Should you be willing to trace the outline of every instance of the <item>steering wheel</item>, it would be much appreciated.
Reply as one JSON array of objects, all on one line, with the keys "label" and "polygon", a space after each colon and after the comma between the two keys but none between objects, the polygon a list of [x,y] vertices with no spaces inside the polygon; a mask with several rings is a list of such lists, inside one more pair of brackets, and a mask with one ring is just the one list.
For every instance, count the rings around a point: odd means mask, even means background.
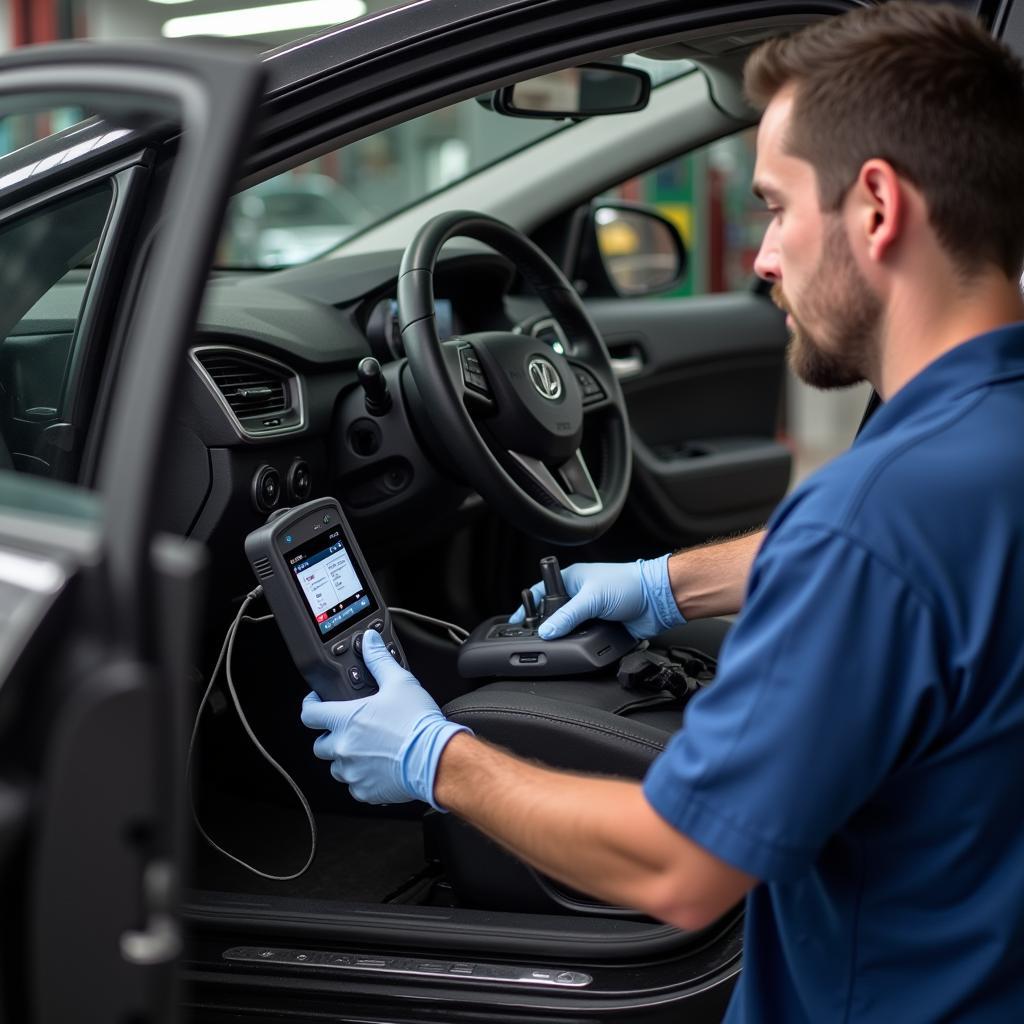
[{"label": "steering wheel", "polygon": [[[545,542],[575,546],[597,538],[616,521],[628,492],[632,463],[629,428],[624,400],[604,343],[577,294],[554,263],[522,233],[495,218],[469,211],[453,211],[431,219],[417,232],[403,255],[398,286],[399,324],[412,379],[418,392],[424,428],[470,485],[511,523]],[[433,270],[443,244],[457,235],[483,242],[510,260],[535,291],[565,335],[568,345],[565,356],[534,336],[504,331],[473,333],[440,342],[435,317]],[[586,432],[587,450],[597,469],[597,484],[581,448]]]}]

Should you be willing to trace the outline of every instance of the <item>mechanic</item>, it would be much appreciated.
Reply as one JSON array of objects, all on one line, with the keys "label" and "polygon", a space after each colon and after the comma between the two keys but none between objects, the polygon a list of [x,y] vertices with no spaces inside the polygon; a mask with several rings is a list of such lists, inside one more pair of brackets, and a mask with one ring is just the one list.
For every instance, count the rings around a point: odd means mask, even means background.
[{"label": "mechanic", "polygon": [[329,704],[307,697],[302,721],[324,732],[313,747],[359,800],[390,803],[415,798],[456,813],[540,870],[570,886],[689,929],[701,928],[747,895],[744,969],[728,1011],[728,1021],[1008,1021],[1024,1013],[1024,320],[1018,281],[1024,256],[1024,72],[1019,61],[967,15],[951,7],[895,2],[837,17],[761,45],[745,66],[746,92],[761,111],[754,187],[773,215],[754,266],[788,314],[791,365],[810,384],[829,389],[868,379],[884,402],[849,450],[785,499],[762,535],[635,564],[571,566],[564,574],[572,600],[545,623],[553,636],[594,615],[624,621],[636,636],[652,636],[683,619],[743,608],[721,652],[717,682],[691,700],[685,725],[640,783],[562,773],[519,760],[447,720],[412,675],[393,662],[374,632],[365,634],[365,659],[381,690],[365,700]]}]

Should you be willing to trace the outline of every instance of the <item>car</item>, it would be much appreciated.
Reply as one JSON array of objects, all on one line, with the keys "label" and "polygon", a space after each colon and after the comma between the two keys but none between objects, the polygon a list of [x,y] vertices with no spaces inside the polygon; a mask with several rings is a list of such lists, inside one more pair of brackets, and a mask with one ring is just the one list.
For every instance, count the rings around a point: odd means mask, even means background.
[{"label": "car", "polygon": [[[3,113],[28,132],[0,163],[0,783],[0,1019],[15,1021],[237,1020],[718,1021],[742,964],[742,908],[692,934],[558,888],[451,818],[416,806],[357,805],[314,758],[297,712],[307,687],[264,608],[238,624],[222,678],[223,637],[256,583],[243,540],[282,507],[337,496],[390,608],[407,660],[434,697],[495,741],[566,766],[638,776],[682,719],[679,704],[624,694],[614,677],[484,681],[459,676],[455,638],[489,616],[511,613],[544,554],[568,560],[633,558],[759,526],[788,489],[793,457],[777,432],[788,333],[760,285],[692,295],[697,253],[679,233],[692,214],[672,195],[654,209],[617,186],[717,139],[736,138],[757,120],[740,93],[741,62],[757,41],[854,7],[852,2],[622,3],[557,0],[416,0],[254,57],[232,49],[71,44],[16,52],[0,60]],[[323,256],[272,270],[262,248],[232,259],[228,200],[274,194],[295,168],[373,140],[378,153],[389,131],[468,101],[492,122],[501,152],[438,148],[424,179],[377,205]],[[534,119],[516,117],[514,85],[586,67],[645,70],[654,87],[627,112],[584,116],[565,87]],[[580,405],[570,419],[517,420],[530,394],[559,383]],[[1024,42],[1020,4],[977,4],[978,13],[1014,47]],[[528,357],[554,368],[556,377],[517,383],[512,362]],[[284,771],[306,796],[319,833],[311,868],[308,824]]]},{"label": "car", "polygon": [[326,253],[356,230],[365,216],[365,208],[327,175],[310,173],[299,176],[285,173],[248,190],[234,200],[228,212],[229,229],[222,237],[218,252],[218,264],[248,266],[274,269],[306,263]]}]

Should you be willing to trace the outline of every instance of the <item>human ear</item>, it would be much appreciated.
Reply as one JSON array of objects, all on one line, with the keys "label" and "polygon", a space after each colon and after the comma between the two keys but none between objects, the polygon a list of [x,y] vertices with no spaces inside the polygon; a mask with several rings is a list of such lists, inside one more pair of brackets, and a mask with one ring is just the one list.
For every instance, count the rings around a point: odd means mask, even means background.
[{"label": "human ear", "polygon": [[857,205],[857,223],[863,238],[868,258],[875,262],[883,262],[902,232],[906,213],[906,205],[900,179],[891,164],[881,159],[873,159],[865,162],[861,169],[854,187],[854,200]]}]

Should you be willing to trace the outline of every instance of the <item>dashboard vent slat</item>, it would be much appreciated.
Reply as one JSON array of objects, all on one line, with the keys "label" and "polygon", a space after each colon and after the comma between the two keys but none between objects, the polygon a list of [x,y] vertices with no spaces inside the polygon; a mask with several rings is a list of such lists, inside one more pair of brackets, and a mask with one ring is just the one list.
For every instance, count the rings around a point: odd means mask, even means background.
[{"label": "dashboard vent slat", "polygon": [[292,410],[293,399],[288,380],[294,377],[284,367],[245,353],[212,349],[204,350],[195,351],[195,358],[206,372],[239,421],[278,417]]}]

